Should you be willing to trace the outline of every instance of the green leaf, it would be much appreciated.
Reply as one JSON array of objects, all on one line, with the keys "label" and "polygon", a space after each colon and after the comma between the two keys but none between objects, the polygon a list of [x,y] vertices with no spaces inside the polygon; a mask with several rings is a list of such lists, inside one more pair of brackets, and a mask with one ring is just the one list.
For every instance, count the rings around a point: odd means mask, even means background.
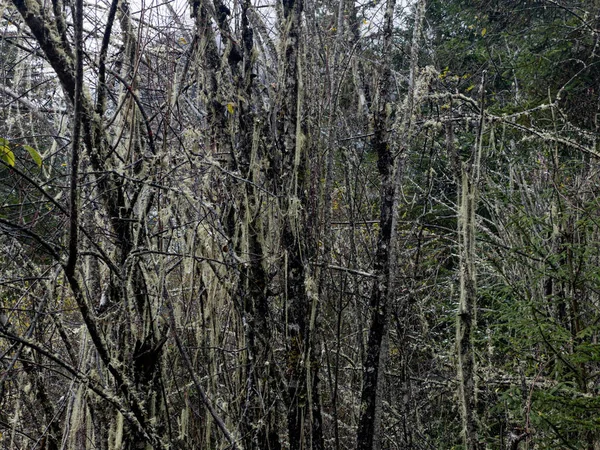
[{"label": "green leaf", "polygon": [[32,147],[28,145],[23,145],[22,147],[27,150],[34,161],[37,165],[39,167],[43,166],[42,165],[42,159],[40,154]]},{"label": "green leaf", "polygon": [[15,163],[15,158],[14,154],[9,148],[7,145],[0,145],[0,158],[6,162],[9,166],[14,167]]}]

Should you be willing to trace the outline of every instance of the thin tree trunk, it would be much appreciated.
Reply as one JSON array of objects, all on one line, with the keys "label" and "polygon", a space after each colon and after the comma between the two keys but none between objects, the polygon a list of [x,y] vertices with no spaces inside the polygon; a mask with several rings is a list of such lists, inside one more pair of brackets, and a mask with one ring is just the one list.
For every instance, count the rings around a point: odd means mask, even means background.
[{"label": "thin tree trunk", "polygon": [[473,335],[476,325],[476,298],[477,294],[475,256],[475,237],[477,194],[480,170],[480,164],[484,123],[484,84],[482,80],[481,89],[482,93],[481,110],[478,138],[470,161],[461,165],[461,190],[459,198],[458,225],[460,256],[460,294],[456,326],[456,342],[457,350],[460,412],[461,411],[463,439],[467,450],[474,450],[479,449],[476,413],[475,362],[473,343]]},{"label": "thin tree trunk", "polygon": [[374,270],[377,275],[370,300],[371,321],[369,328],[366,357],[363,366],[363,383],[361,397],[360,416],[357,437],[357,450],[374,450],[379,448],[379,427],[381,412],[380,385],[383,371],[382,346],[387,327],[390,262],[390,251],[392,244],[394,188],[393,181],[393,160],[389,140],[389,110],[391,99],[391,71],[387,61],[391,50],[394,8],[396,0],[387,0],[384,22],[384,45],[382,58],[385,63],[379,90],[379,103],[374,119],[374,131],[373,146],[378,156],[378,168],[382,181],[380,220],[380,226]]},{"label": "thin tree trunk", "polygon": [[377,277],[372,293],[370,306],[371,318],[367,347],[367,353],[363,368],[363,384],[361,396],[361,405],[357,441],[357,450],[378,450],[381,446],[381,435],[380,424],[382,412],[381,393],[387,353],[387,339],[388,315],[396,271],[397,251],[397,222],[404,158],[412,133],[414,107],[416,100],[416,73],[418,65],[419,38],[425,7],[425,0],[418,1],[415,19],[411,56],[411,65],[407,106],[404,112],[401,126],[397,128],[398,121],[394,125],[394,130],[401,129],[400,145],[393,144],[389,131],[389,116],[391,109],[391,72],[387,58],[391,50],[395,0],[387,0],[384,22],[384,43],[383,56],[385,64],[379,91],[379,103],[375,121],[373,144],[378,156],[378,168],[382,180],[380,226],[374,270]]}]

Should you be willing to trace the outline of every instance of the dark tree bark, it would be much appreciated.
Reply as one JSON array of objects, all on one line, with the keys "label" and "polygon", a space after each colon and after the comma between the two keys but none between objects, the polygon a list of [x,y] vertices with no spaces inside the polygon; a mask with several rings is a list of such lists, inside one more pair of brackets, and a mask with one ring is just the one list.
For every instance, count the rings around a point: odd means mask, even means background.
[{"label": "dark tree bark", "polygon": [[387,0],[383,31],[383,68],[379,89],[379,102],[374,118],[373,146],[378,156],[377,165],[381,181],[380,216],[380,226],[374,265],[375,282],[370,301],[371,320],[369,328],[366,356],[363,365],[363,383],[357,441],[357,450],[376,450],[381,448],[381,433],[380,424],[382,412],[382,392],[387,354],[387,333],[390,305],[395,289],[395,280],[398,270],[398,245],[397,241],[398,223],[398,210],[400,206],[400,194],[405,154],[412,138],[417,90],[416,84],[418,63],[419,41],[425,6],[425,0],[417,1],[412,43],[408,92],[405,111],[398,111],[393,129],[402,133],[398,136],[394,136],[389,132],[393,89],[390,64],[388,60],[391,51],[395,0]]},{"label": "dark tree bark", "polygon": [[380,447],[381,390],[384,366],[385,352],[383,348],[387,327],[390,286],[390,257],[392,245],[393,224],[394,184],[394,162],[391,149],[390,136],[388,130],[390,125],[389,114],[392,93],[391,72],[388,61],[391,49],[395,0],[387,0],[384,20],[382,61],[383,67],[379,84],[379,101],[374,117],[374,125],[373,148],[378,157],[377,165],[381,179],[380,216],[380,224],[374,268],[376,278],[370,301],[371,322],[370,320],[366,356],[363,365],[363,381],[357,441],[357,450],[376,450]]}]

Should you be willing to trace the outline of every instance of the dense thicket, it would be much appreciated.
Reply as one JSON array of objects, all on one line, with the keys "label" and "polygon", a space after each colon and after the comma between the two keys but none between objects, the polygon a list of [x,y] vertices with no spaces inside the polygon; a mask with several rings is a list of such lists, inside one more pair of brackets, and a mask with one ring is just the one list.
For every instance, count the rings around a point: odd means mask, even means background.
[{"label": "dense thicket", "polygon": [[193,0],[190,4],[19,0],[0,5],[0,379],[0,447],[14,449],[420,449],[600,449],[600,291],[599,156],[598,140],[600,6],[592,0],[487,1],[419,0],[413,3],[287,0],[271,4],[246,0]]}]

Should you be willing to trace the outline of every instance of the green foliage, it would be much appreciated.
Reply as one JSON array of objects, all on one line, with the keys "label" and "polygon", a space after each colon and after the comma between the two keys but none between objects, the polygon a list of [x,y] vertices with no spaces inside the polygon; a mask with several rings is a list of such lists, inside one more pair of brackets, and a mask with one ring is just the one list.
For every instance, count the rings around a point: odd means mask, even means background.
[{"label": "green foliage", "polygon": [[[600,433],[600,423],[596,420],[598,407],[597,390],[600,355],[598,315],[591,299],[596,297],[600,281],[596,262],[598,258],[596,249],[588,243],[597,239],[600,234],[600,229],[592,213],[598,211],[597,192],[577,210],[564,209],[553,213],[558,197],[565,203],[574,202],[577,194],[566,183],[580,168],[566,165],[561,177],[565,184],[557,189],[549,186],[534,194],[537,202],[546,202],[537,211],[522,207],[514,209],[514,214],[506,220],[502,231],[513,246],[509,249],[489,249],[492,254],[498,252],[501,256],[492,260],[496,272],[500,277],[488,288],[482,292],[484,301],[490,312],[481,318],[491,329],[493,354],[490,362],[514,381],[502,391],[495,408],[505,409],[507,415],[522,424],[529,419],[535,432],[534,441],[543,448],[562,446],[578,449],[580,440]],[[519,383],[523,383],[530,392],[525,396],[519,392]]]},{"label": "green foliage", "polygon": [[0,157],[4,162],[10,166],[14,166],[15,164],[15,158],[14,154],[10,149],[8,141],[6,139],[0,138]]},{"label": "green foliage", "polygon": [[[597,109],[595,102],[600,84],[599,72],[594,68],[600,61],[594,50],[596,40],[581,12],[587,8],[588,15],[594,17],[597,8],[594,4],[568,3],[563,8],[549,7],[541,2],[526,4],[519,2],[469,2],[457,0],[449,2],[434,1],[430,4],[429,13],[431,20],[436,24],[432,28],[434,53],[432,62],[440,71],[444,70],[458,77],[451,87],[466,92],[472,83],[468,80],[461,81],[464,75],[478,76],[485,69],[488,74],[488,103],[492,110],[508,112],[532,107],[548,101],[560,92],[563,111],[569,118],[580,126],[593,127],[595,119],[589,109]],[[453,84],[447,81],[448,88]]]},{"label": "green foliage", "polygon": [[40,154],[32,147],[28,145],[22,145],[23,148],[29,153],[31,157],[38,167],[42,167],[42,159]]},{"label": "green foliage", "polygon": [[0,157],[8,166],[14,167],[16,162],[16,158],[14,153],[10,148],[21,148],[27,151],[37,166],[41,168],[42,164],[42,160],[41,156],[37,150],[30,146],[25,144],[18,144],[10,143],[6,138],[0,138]]}]

